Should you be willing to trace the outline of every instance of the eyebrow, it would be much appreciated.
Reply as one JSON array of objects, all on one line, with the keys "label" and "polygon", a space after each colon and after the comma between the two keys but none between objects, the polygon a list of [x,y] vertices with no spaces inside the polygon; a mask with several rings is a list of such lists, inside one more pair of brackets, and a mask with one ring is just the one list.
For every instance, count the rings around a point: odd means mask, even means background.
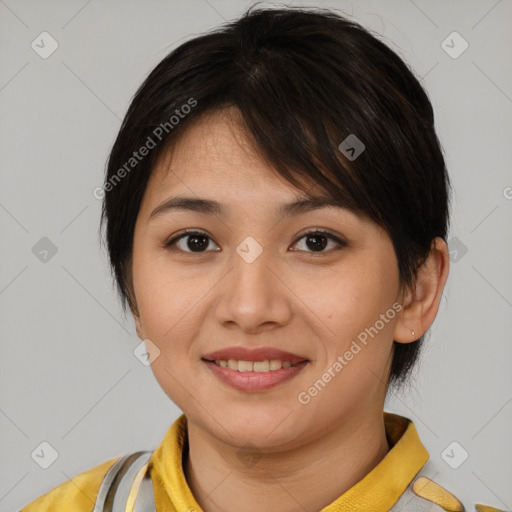
[{"label": "eyebrow", "polygon": [[[161,215],[174,211],[190,211],[210,215],[226,216],[226,207],[217,201],[208,199],[193,197],[171,197],[154,209],[149,216],[149,220]],[[276,214],[281,217],[301,214],[322,208],[333,207],[347,209],[340,202],[333,199],[322,197],[315,197],[311,196],[306,198],[283,204],[278,208]]]}]

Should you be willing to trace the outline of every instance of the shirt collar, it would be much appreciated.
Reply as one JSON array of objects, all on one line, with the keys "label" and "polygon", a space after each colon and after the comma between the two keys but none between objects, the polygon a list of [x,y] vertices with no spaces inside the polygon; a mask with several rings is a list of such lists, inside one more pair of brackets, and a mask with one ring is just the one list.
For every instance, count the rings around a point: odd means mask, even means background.
[{"label": "shirt collar", "polygon": [[[320,512],[368,512],[386,512],[390,510],[429,458],[429,454],[421,442],[413,422],[409,418],[383,411],[386,433],[391,445],[391,449],[376,467],[361,480]],[[182,464],[183,455],[187,445],[187,417],[182,414],[171,426],[166,433],[162,442],[154,451],[149,465],[154,487],[156,510],[167,510],[171,512],[185,512],[192,510],[201,511],[185,479]]]},{"label": "shirt collar", "polygon": [[386,512],[390,510],[429,458],[429,454],[421,442],[413,422],[407,418],[393,413],[383,412],[387,436],[392,445],[390,450],[377,466],[357,483],[320,512],[364,512],[370,510],[374,512]]}]

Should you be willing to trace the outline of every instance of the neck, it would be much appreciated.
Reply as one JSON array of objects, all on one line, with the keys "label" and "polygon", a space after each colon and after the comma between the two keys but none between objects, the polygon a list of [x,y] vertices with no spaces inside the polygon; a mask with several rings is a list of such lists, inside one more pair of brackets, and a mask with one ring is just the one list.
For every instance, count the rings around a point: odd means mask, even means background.
[{"label": "neck", "polygon": [[204,512],[246,512],[269,509],[291,512],[299,510],[320,510],[334,501],[369,473],[385,457],[389,449],[381,410],[373,419],[359,422],[353,418],[309,443],[285,452],[258,453],[256,458],[251,454],[213,438],[197,425],[192,423],[188,424],[189,451],[184,454],[183,465],[186,480],[198,503]]}]

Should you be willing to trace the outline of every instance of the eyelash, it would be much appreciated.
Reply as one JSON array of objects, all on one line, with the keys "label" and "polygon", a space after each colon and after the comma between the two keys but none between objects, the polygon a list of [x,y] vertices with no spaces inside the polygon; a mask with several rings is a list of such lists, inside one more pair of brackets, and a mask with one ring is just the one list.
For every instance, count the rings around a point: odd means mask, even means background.
[{"label": "eyelash", "polygon": [[[330,240],[336,242],[339,246],[343,247],[347,246],[347,243],[329,232],[321,229],[315,229],[304,234],[295,241],[293,245],[294,245],[304,238],[311,236],[324,236]],[[212,240],[207,233],[196,230],[186,230],[174,237],[165,243],[165,248],[170,249],[180,240],[188,236],[195,235],[203,236],[211,240]],[[327,251],[323,250],[318,252],[312,251],[298,251],[303,252],[314,255],[329,254],[333,251],[331,250]],[[204,254],[212,251],[200,251],[196,252],[190,251],[181,251],[190,254]]]}]

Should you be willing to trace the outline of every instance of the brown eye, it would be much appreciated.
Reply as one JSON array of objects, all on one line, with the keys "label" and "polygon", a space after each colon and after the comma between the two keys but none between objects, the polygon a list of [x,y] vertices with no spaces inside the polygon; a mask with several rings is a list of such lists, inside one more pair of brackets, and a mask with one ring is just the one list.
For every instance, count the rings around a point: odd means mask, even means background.
[{"label": "brown eye", "polygon": [[330,252],[328,251],[324,251],[330,241],[333,242],[339,246],[346,246],[347,244],[343,241],[337,237],[326,231],[317,230],[304,234],[295,244],[304,239],[305,240],[304,245],[307,249],[299,249],[302,250],[306,250],[306,252],[320,253],[323,252]]},{"label": "brown eye", "polygon": [[180,250],[184,252],[200,253],[204,252],[208,252],[207,250],[210,245],[211,238],[206,233],[195,231],[189,231],[191,232],[186,232],[172,239],[165,244],[168,249],[175,246]]}]

